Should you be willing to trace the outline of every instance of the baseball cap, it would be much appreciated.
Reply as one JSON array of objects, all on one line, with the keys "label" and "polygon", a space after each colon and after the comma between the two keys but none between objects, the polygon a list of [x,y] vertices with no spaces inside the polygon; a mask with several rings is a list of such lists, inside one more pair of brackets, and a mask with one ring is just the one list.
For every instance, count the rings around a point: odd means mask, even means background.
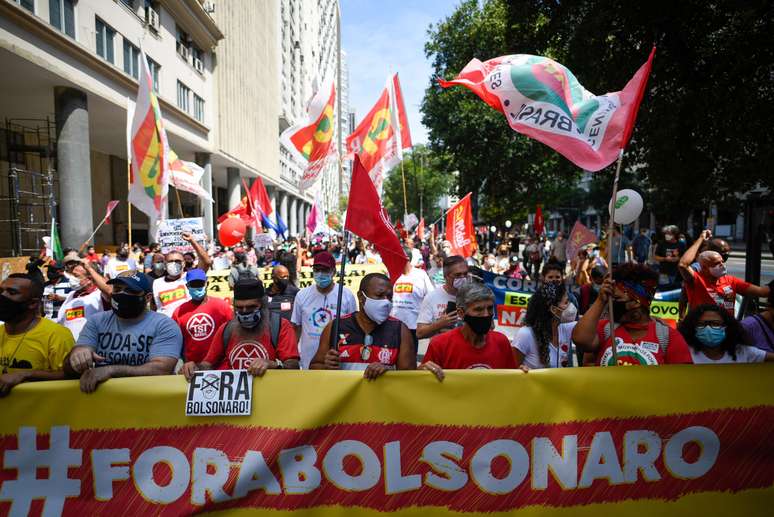
[{"label": "baseball cap", "polygon": [[121,273],[117,276],[107,282],[109,285],[120,283],[125,285],[131,289],[148,293],[152,291],[151,283],[145,274],[134,270]]},{"label": "baseball cap", "polygon": [[327,267],[331,269],[335,269],[336,265],[335,258],[328,251],[322,251],[314,255],[313,267],[319,265]]},{"label": "baseball cap", "polygon": [[73,251],[71,251],[64,257],[62,262],[65,264],[69,262],[82,262],[82,259],[77,252]]},{"label": "baseball cap", "polygon": [[199,280],[206,281],[207,279],[206,273],[202,269],[193,269],[187,272],[185,278],[186,283]]}]

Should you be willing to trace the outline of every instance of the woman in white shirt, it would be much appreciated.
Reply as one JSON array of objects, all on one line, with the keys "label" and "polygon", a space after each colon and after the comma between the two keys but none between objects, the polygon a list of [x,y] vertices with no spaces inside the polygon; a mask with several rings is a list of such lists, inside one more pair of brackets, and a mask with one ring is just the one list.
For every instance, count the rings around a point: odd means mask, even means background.
[{"label": "woman in white shirt", "polygon": [[531,369],[572,366],[573,354],[571,335],[576,322],[577,308],[569,301],[565,283],[543,283],[536,293],[532,295],[528,304],[524,327],[520,328],[512,343],[517,366],[525,365]]},{"label": "woman in white shirt", "polygon": [[741,324],[724,310],[713,304],[704,304],[693,308],[686,316],[680,324],[678,328],[689,346],[694,364],[750,363],[774,361],[774,353],[765,351],[753,346],[749,346],[746,334]]}]

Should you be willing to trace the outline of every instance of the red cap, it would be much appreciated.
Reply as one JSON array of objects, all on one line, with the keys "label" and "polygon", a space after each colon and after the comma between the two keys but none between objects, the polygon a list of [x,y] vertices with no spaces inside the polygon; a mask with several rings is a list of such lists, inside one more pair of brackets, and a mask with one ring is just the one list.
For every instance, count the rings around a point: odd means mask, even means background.
[{"label": "red cap", "polygon": [[316,266],[321,265],[329,268],[333,270],[336,266],[336,262],[334,257],[328,251],[322,251],[314,255],[314,260],[313,265]]}]

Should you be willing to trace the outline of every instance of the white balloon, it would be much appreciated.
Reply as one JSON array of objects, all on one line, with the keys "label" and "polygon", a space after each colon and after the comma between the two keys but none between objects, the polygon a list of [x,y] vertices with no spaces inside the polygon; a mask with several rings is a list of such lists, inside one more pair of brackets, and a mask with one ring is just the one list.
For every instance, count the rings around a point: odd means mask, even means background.
[{"label": "white balloon", "polygon": [[[616,201],[617,199],[614,220],[615,224],[629,224],[635,221],[641,214],[643,207],[643,199],[639,193],[631,189],[623,189],[617,192]],[[612,212],[612,199],[609,208],[609,212]]]}]

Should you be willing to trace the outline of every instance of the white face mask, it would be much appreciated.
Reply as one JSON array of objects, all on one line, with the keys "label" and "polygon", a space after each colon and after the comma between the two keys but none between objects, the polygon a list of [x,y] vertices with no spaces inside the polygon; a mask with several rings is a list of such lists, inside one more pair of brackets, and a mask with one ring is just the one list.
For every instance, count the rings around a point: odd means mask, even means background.
[{"label": "white face mask", "polygon": [[69,279],[69,285],[71,289],[77,291],[81,289],[82,285],[82,280],[74,276],[70,276]]},{"label": "white face mask", "polygon": [[382,299],[378,300],[372,299],[364,295],[365,301],[363,305],[364,310],[367,316],[378,325],[387,320],[392,310],[392,303],[390,300]]},{"label": "white face mask", "polygon": [[469,280],[467,276],[465,277],[459,278],[455,278],[453,281],[453,287],[456,291],[460,289],[467,284]]},{"label": "white face mask", "polygon": [[567,307],[563,310],[560,316],[560,323],[570,323],[576,321],[577,315],[577,309],[573,303],[569,303]]},{"label": "white face mask", "polygon": [[710,268],[709,269],[710,274],[715,277],[718,278],[722,277],[722,276],[726,275],[727,271],[726,265],[723,263],[721,263],[717,265]]},{"label": "white face mask", "polygon": [[166,271],[169,276],[175,277],[181,274],[182,270],[182,265],[176,262],[171,262],[166,264]]}]

